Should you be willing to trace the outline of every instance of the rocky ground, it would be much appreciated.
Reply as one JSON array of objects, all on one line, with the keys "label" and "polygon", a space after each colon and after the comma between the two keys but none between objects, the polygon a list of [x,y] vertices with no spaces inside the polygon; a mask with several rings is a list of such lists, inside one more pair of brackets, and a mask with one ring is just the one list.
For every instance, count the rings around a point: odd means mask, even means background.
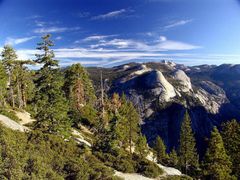
[{"label": "rocky ground", "polygon": [[21,132],[25,132],[30,130],[29,128],[23,125],[22,124],[15,121],[5,116],[0,114],[0,122],[5,126],[11,129],[20,131]]}]

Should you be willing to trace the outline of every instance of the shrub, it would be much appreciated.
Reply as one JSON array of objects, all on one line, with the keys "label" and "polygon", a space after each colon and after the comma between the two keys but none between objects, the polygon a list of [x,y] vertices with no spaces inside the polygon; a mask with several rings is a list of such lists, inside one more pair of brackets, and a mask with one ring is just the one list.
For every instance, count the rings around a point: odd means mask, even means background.
[{"label": "shrub", "polygon": [[95,154],[100,160],[104,162],[104,164],[113,168],[119,171],[126,173],[131,173],[135,172],[135,162],[131,160],[131,158],[128,154],[122,155],[124,154],[119,154],[115,156],[109,153],[107,153],[95,152]]},{"label": "shrub", "polygon": [[146,159],[143,159],[139,156],[135,154],[131,156],[131,155],[126,152],[120,151],[119,152],[113,155],[109,153],[95,152],[94,153],[95,156],[99,159],[104,162],[104,164],[113,168],[117,170],[118,171],[126,173],[139,173],[147,177],[155,178],[162,174],[163,173],[161,169],[158,166],[158,165]]},{"label": "shrub", "polygon": [[155,163],[146,159],[141,158],[139,155],[135,154],[133,154],[133,159],[136,163],[135,169],[137,173],[139,173],[145,176],[153,178],[157,177],[163,173],[162,169]]},{"label": "shrub", "polygon": [[133,173],[135,172],[134,163],[134,162],[129,159],[123,158],[120,157],[120,158],[116,160],[113,167],[117,170],[125,173]]},{"label": "shrub", "polygon": [[147,177],[154,178],[155,178],[162,174],[163,173],[162,169],[161,169],[154,163],[145,159],[141,160],[139,160],[137,164],[137,172]]}]

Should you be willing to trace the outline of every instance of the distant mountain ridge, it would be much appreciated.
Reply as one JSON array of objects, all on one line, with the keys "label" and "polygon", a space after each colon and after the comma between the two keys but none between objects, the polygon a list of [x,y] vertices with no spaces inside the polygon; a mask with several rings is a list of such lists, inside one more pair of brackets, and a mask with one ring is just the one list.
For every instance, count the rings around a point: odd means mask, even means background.
[{"label": "distant mountain ridge", "polygon": [[192,127],[196,136],[199,153],[203,154],[206,141],[204,140],[209,136],[213,126],[220,127],[221,123],[233,119],[240,120],[240,65],[223,64],[219,66],[209,65],[193,66],[191,67],[166,61],[161,62],[137,63],[132,63],[110,68],[88,68],[88,70],[97,90],[100,83],[100,72],[102,70],[106,92],[110,95],[115,92],[120,94],[125,93],[127,96],[135,105],[138,108],[142,118],[142,131],[146,136],[151,145],[158,134],[163,138],[169,150],[173,148],[178,148],[180,127],[184,113],[188,108],[192,121]]}]

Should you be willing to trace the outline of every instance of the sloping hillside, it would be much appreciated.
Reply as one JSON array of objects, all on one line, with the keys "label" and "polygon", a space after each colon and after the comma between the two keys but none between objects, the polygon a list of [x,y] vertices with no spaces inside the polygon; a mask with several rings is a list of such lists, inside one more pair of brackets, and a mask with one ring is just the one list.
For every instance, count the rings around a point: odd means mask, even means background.
[{"label": "sloping hillside", "polygon": [[[27,132],[31,131],[31,129],[23,125],[32,123],[36,121],[32,118],[31,117],[30,113],[29,113],[25,111],[19,112],[20,111],[15,111],[16,116],[22,121],[18,122],[17,122],[13,120],[6,116],[0,114],[0,122],[6,127],[15,131],[23,132]],[[73,140],[74,139],[76,143],[88,146],[90,149],[92,146],[91,141],[92,141],[89,136],[87,138],[86,133],[91,134],[91,133],[87,128],[83,126],[82,128],[83,130],[82,134],[79,130],[72,129]],[[121,177],[122,178],[126,180],[134,179],[139,180],[137,179],[148,180],[153,180],[153,178],[148,178],[136,173],[133,174],[129,173],[124,173],[117,171],[115,171],[115,176]],[[175,176],[182,176],[181,172],[176,169],[168,167],[163,166],[159,164],[157,165],[162,169],[164,173],[160,176],[162,177]],[[153,158],[149,156],[148,160],[153,161]]]}]

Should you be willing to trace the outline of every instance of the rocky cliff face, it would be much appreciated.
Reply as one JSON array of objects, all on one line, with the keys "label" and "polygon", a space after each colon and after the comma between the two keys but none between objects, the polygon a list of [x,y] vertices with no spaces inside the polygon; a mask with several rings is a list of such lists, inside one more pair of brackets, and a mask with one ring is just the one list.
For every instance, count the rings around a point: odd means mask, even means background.
[{"label": "rocky cliff face", "polygon": [[[142,119],[141,123],[142,131],[146,136],[150,144],[154,141],[157,135],[160,135],[164,140],[169,150],[178,147],[180,127],[183,117],[185,111],[188,110],[192,119],[192,127],[195,133],[200,154],[204,151],[205,138],[208,137],[213,126],[220,126],[222,122],[235,118],[240,120],[240,69],[238,65],[209,66],[208,65],[189,67],[165,61],[161,63],[150,63],[140,64],[134,63],[107,69],[102,69],[108,92],[110,95],[114,92],[120,93],[125,93],[127,96],[135,105],[139,109]],[[96,74],[97,70],[93,68],[88,70],[96,85],[99,84]]]}]

